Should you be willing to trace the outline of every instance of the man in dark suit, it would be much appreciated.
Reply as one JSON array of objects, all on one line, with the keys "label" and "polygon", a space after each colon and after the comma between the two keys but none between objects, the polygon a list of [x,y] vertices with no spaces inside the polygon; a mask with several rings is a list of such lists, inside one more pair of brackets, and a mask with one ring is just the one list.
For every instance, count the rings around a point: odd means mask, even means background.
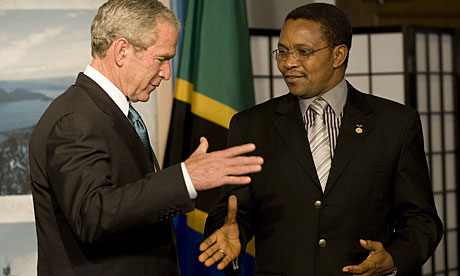
[{"label": "man in dark suit", "polygon": [[79,74],[75,84],[53,102],[38,123],[30,139],[30,159],[31,181],[34,203],[38,241],[38,275],[48,276],[129,275],[180,275],[176,254],[172,217],[192,210],[196,191],[208,189],[226,184],[248,184],[250,179],[246,174],[261,170],[262,158],[239,156],[254,150],[253,143],[207,154],[208,143],[204,137],[195,152],[183,163],[161,170],[151,149],[145,126],[138,114],[131,106],[131,102],[147,101],[152,91],[171,76],[170,60],[174,57],[180,25],[175,15],[157,0],[111,0],[100,7],[92,24],[91,35],[93,61],[84,72]]},{"label": "man in dark suit", "polygon": [[[313,3],[298,8],[289,13],[282,28],[277,49],[273,53],[290,93],[261,104],[234,116],[229,132],[228,145],[253,142],[258,146],[255,154],[265,157],[264,170],[253,175],[251,185],[225,188],[221,198],[210,212],[206,225],[207,239],[199,246],[203,252],[199,259],[207,266],[217,263],[221,270],[244,252],[247,242],[255,235],[255,275],[313,275],[317,276],[344,275],[413,275],[433,253],[442,236],[442,224],[437,214],[430,185],[419,116],[415,110],[397,103],[356,91],[344,78],[352,34],[349,20],[336,6],[320,3]],[[227,267],[229,273],[237,264]]]}]

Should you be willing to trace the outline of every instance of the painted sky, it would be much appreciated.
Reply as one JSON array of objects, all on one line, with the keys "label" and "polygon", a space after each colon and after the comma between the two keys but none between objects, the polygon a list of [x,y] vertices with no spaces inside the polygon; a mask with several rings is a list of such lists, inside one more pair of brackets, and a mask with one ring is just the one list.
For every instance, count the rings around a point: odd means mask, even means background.
[{"label": "painted sky", "polygon": [[29,223],[0,223],[0,271],[8,265],[9,263],[11,268],[11,275],[24,276],[32,276],[37,275],[37,244],[35,236],[35,226],[33,222]]},{"label": "painted sky", "polygon": [[107,0],[19,0],[0,0],[0,9],[43,9],[47,10],[54,9],[96,9]]},{"label": "painted sky", "polygon": [[85,66],[91,61],[90,48],[90,25],[97,10],[0,10],[0,52],[0,80],[16,80],[76,76],[78,72],[84,70]]}]

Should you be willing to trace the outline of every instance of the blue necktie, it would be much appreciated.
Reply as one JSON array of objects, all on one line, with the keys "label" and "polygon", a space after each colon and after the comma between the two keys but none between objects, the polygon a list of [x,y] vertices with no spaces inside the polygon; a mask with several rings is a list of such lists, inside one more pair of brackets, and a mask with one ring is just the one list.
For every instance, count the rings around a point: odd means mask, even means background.
[{"label": "blue necktie", "polygon": [[149,157],[153,164],[153,153],[152,149],[150,145],[148,134],[146,127],[141,117],[137,111],[130,104],[129,107],[128,118],[131,123],[135,129],[139,137],[142,142],[147,153]]}]

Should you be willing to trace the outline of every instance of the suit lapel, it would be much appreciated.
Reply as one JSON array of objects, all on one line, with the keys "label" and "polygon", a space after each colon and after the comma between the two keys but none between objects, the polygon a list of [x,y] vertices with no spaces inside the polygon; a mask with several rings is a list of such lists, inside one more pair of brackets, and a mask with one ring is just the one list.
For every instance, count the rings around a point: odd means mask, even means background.
[{"label": "suit lapel", "polygon": [[[348,84],[348,94],[346,104],[344,108],[344,115],[340,129],[339,135],[336,148],[334,155],[328,180],[325,191],[325,195],[330,192],[339,177],[361,145],[371,131],[374,125],[374,120],[372,110],[361,93]],[[361,127],[362,132],[356,130]]]},{"label": "suit lapel", "polygon": [[126,145],[128,146],[135,157],[135,161],[137,161],[138,165],[142,167],[144,171],[148,172],[152,172],[154,168],[154,164],[148,155],[138,135],[135,130],[132,126],[129,121],[117,106],[118,110],[114,110],[113,118],[114,128],[115,128]]},{"label": "suit lapel", "polygon": [[275,128],[291,152],[314,183],[321,189],[314,163],[309,147],[308,140],[301,114],[300,108],[297,100],[295,96],[290,94],[283,97],[275,111],[281,115],[276,119],[274,121]]},{"label": "suit lapel", "polygon": [[135,130],[131,125],[129,121],[116,104],[99,85],[82,73],[80,73],[76,81],[76,85],[83,88],[98,107],[102,111],[112,118],[112,125],[120,136],[124,143],[132,153],[138,166],[144,171],[149,172],[153,171],[153,165],[160,169],[154,155],[154,164],[151,161],[146,153],[145,149]]}]

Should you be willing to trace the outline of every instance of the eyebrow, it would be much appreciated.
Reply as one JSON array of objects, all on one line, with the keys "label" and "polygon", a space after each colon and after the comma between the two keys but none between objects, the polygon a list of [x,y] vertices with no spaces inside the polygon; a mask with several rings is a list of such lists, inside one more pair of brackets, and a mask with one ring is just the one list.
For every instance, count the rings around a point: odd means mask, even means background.
[{"label": "eyebrow", "polygon": [[171,59],[175,57],[175,53],[174,55],[170,55],[164,54],[166,55],[154,55],[153,58],[160,59],[170,60]]},{"label": "eyebrow", "polygon": [[[313,47],[306,44],[296,44],[295,43],[294,48],[298,49],[297,48],[305,47],[309,48],[313,48]],[[278,43],[278,47],[289,48],[281,43]]]}]

